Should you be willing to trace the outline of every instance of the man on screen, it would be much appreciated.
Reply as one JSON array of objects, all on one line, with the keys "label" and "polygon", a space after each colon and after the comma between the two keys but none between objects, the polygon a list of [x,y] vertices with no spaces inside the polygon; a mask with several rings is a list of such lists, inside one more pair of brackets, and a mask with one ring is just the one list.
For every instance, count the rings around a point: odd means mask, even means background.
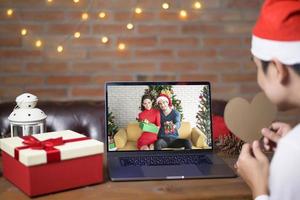
[{"label": "man on screen", "polygon": [[160,94],[156,101],[159,106],[160,110],[161,120],[161,124],[158,135],[158,140],[155,142],[154,147],[155,150],[160,150],[163,148],[180,148],[184,147],[186,149],[191,149],[191,145],[188,139],[181,139],[177,138],[179,137],[178,131],[180,127],[180,121],[181,117],[179,112],[174,109],[173,108],[171,99],[166,95],[164,94]]}]

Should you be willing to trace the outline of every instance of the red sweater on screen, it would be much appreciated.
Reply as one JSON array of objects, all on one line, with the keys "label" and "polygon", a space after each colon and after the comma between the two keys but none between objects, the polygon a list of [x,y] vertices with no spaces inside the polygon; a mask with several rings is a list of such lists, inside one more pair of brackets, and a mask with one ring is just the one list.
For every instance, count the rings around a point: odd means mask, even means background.
[{"label": "red sweater on screen", "polygon": [[[146,119],[151,123],[155,124],[156,126],[160,127],[160,113],[158,110],[151,108],[153,109],[147,110],[145,110],[140,113],[139,113],[138,117],[140,121],[142,121]],[[153,144],[157,139],[157,134],[148,132],[143,132],[141,136],[139,138],[137,142],[137,147],[139,150],[142,146],[147,145]]]}]

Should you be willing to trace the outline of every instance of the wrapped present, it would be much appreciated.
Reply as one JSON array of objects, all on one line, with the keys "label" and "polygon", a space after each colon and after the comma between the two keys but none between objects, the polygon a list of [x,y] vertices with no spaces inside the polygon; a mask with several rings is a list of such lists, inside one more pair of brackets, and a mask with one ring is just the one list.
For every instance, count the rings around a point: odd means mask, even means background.
[{"label": "wrapped present", "polygon": [[140,121],[139,126],[144,132],[156,133],[157,134],[159,130],[159,129],[155,124],[143,122],[141,122]]},{"label": "wrapped present", "polygon": [[0,146],[2,150],[3,172],[4,177],[13,183],[29,196],[35,196],[64,190],[92,184],[103,182],[103,156],[104,146],[102,142],[89,138],[81,134],[68,130],[64,131],[52,132],[21,137],[4,138],[0,140]]},{"label": "wrapped present", "polygon": [[117,150],[115,143],[110,143],[109,146],[109,150],[113,151],[116,150]]}]

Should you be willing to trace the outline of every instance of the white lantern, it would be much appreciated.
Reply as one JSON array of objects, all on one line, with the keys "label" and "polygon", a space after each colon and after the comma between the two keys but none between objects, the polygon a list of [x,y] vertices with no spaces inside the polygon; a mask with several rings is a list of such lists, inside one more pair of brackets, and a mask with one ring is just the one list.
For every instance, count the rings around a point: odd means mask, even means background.
[{"label": "white lantern", "polygon": [[43,111],[35,107],[37,103],[38,99],[36,96],[29,93],[24,93],[16,98],[16,101],[17,105],[11,114],[9,115],[8,120],[10,121],[11,133],[11,137],[18,136],[24,136],[34,134],[42,133],[46,131],[45,128],[45,120],[47,116]]}]

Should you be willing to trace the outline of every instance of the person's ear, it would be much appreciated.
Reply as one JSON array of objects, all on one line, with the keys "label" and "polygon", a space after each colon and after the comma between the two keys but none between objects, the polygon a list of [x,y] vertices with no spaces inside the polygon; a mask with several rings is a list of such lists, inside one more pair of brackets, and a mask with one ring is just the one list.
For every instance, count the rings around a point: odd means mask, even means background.
[{"label": "person's ear", "polygon": [[288,82],[289,78],[289,73],[286,65],[282,64],[279,60],[275,59],[274,60],[273,58],[272,63],[275,68],[276,72],[276,77],[278,81],[280,81],[281,84],[286,84]]}]

